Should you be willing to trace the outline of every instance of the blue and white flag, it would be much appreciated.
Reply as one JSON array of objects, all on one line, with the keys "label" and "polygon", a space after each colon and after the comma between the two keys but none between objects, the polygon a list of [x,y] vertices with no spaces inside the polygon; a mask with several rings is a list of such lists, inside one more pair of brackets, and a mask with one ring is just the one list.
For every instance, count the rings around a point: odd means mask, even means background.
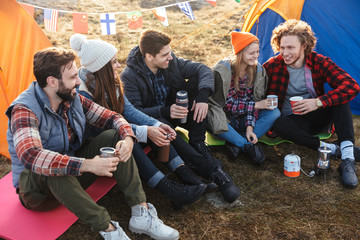
[{"label": "blue and white flag", "polygon": [[186,2],[184,3],[179,3],[177,4],[179,8],[180,8],[182,12],[184,12],[186,16],[188,16],[191,20],[195,20],[195,18],[191,7],[189,3],[190,2]]},{"label": "blue and white flag", "polygon": [[115,14],[113,13],[103,13],[101,14],[100,15],[100,19],[102,35],[109,35],[116,34],[115,16]]}]

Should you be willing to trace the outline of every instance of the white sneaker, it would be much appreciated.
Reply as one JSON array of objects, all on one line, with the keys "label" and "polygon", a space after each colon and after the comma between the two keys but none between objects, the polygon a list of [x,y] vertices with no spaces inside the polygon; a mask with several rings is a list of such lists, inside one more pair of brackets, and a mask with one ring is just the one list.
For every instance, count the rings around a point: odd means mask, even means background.
[{"label": "white sneaker", "polygon": [[102,231],[99,232],[102,237],[106,240],[130,240],[130,239],[119,225],[118,222],[110,220],[110,221],[116,229],[116,230],[108,232]]},{"label": "white sneaker", "polygon": [[129,223],[129,229],[133,232],[141,234],[143,233],[149,236],[154,239],[159,240],[179,240],[179,232],[176,230],[166,225],[158,218],[156,209],[151,203],[147,203],[149,209],[141,205],[136,205],[132,207],[132,216]]}]

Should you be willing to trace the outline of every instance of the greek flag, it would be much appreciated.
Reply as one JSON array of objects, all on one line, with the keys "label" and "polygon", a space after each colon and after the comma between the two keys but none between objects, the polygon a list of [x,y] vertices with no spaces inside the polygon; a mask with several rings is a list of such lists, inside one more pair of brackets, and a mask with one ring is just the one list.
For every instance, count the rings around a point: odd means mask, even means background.
[{"label": "greek flag", "polygon": [[189,3],[190,2],[187,2],[183,3],[179,3],[177,4],[179,8],[180,8],[182,12],[184,12],[186,16],[188,16],[191,20],[195,20],[195,17],[194,17],[192,9]]}]

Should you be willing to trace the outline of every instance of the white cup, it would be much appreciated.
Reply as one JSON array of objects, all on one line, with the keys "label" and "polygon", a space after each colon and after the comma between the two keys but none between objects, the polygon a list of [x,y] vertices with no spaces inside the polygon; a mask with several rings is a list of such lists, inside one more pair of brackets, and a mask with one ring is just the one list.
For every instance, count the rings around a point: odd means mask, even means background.
[{"label": "white cup", "polygon": [[278,106],[278,96],[276,95],[267,95],[267,99],[271,100],[271,103],[269,107],[274,109],[275,108]]}]

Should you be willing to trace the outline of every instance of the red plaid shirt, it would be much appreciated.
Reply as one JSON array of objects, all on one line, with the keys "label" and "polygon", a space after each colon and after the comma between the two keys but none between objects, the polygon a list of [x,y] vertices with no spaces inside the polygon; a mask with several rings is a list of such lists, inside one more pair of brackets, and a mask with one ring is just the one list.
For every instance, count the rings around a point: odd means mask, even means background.
[{"label": "red plaid shirt", "polygon": [[[53,176],[76,175],[80,174],[80,167],[85,158],[80,158],[64,155],[49,150],[43,149],[39,132],[39,120],[33,112],[23,105],[20,104],[13,107],[11,121],[11,130],[13,134],[14,144],[17,155],[27,169],[42,175]],[[123,139],[127,136],[135,137],[131,127],[121,115],[106,109],[86,98],[80,95],[79,94],[87,122],[90,124],[105,129],[113,128],[117,130],[122,139]],[[75,134],[68,123],[66,113],[62,112],[61,115],[67,123],[69,143],[74,139]],[[68,109],[68,104],[64,102],[63,110]]]},{"label": "red plaid shirt", "polygon": [[255,123],[258,116],[258,112],[255,108],[255,104],[253,92],[253,86],[246,86],[246,77],[243,79],[239,78],[239,90],[236,90],[234,86],[234,76],[232,76],[231,83],[228,93],[224,108],[225,112],[227,112],[235,118],[238,122],[241,117],[245,116],[245,123],[246,127],[250,125],[251,126],[255,127]]},{"label": "red plaid shirt", "polygon": [[[344,104],[352,100],[358,94],[360,89],[358,84],[351,76],[338,66],[329,58],[315,52],[313,52],[306,57],[306,66],[311,70],[314,89],[322,102],[324,107]],[[273,94],[278,96],[278,105],[280,110],[284,102],[289,80],[289,73],[281,55],[279,55],[269,59],[263,66],[265,67],[269,80],[267,94]],[[332,89],[325,94],[324,85],[327,82]]]}]

